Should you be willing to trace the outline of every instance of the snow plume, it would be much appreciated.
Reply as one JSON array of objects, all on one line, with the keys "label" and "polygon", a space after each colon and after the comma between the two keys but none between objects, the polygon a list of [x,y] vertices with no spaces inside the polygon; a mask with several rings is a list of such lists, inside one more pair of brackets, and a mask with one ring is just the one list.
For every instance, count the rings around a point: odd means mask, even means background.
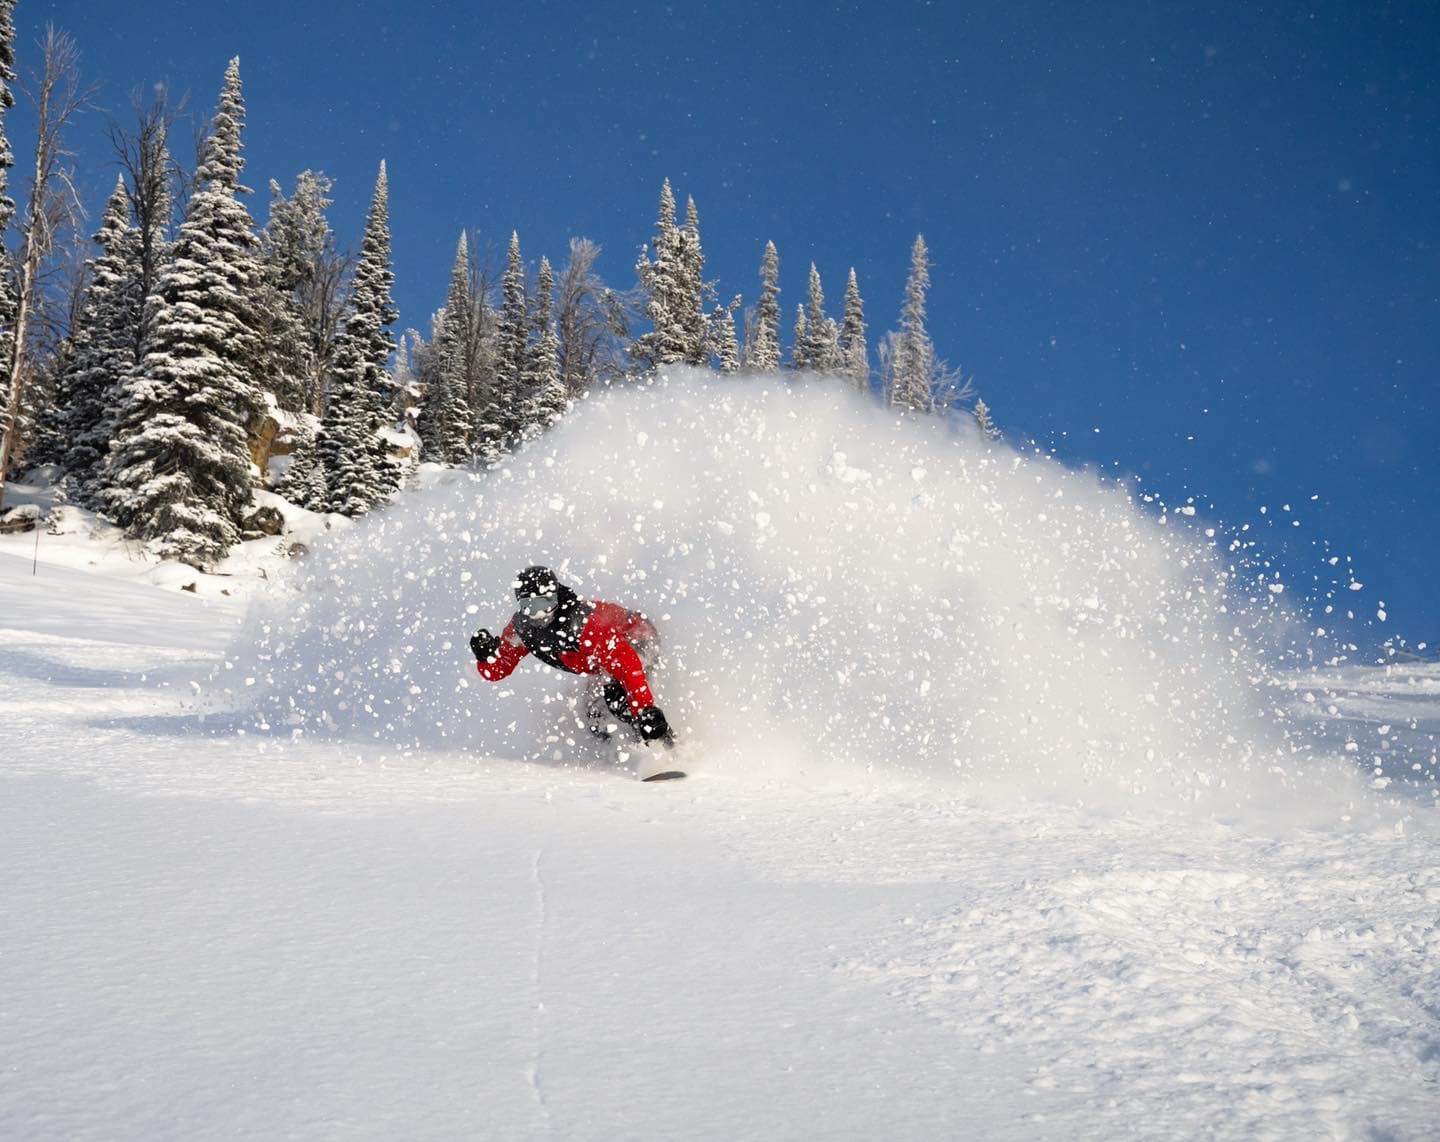
[{"label": "snow plume", "polygon": [[1121,486],[989,443],[933,418],[896,415],[832,381],[792,382],[773,375],[726,378],[679,370],[650,385],[613,389],[584,399],[556,428],[489,473],[437,472],[432,486],[318,544],[285,598],[253,618],[241,664],[267,695],[258,708],[273,732],[333,732],[383,740],[403,751],[454,748],[485,755],[590,765],[613,758],[614,748],[591,741],[576,720],[581,681],[528,661],[504,684],[477,678],[466,637],[481,625],[498,632],[513,608],[509,587],[518,568],[544,562],[584,595],[646,611],[661,629],[666,650],[652,680],[695,768],[745,777],[852,780],[856,774],[951,779],[975,798],[1051,798],[1106,809],[1195,806],[1225,815],[1248,804],[1309,801],[1341,772],[1305,776],[1315,760],[1289,752],[1268,715],[1221,561],[1199,538],[1142,512]]}]

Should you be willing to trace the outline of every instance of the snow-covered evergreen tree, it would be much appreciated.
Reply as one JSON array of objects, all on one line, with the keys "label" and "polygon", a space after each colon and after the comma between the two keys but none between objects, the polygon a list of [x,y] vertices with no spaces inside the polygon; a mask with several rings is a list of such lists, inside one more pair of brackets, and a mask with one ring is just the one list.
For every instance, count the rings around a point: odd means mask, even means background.
[{"label": "snow-covered evergreen tree", "polygon": [[418,427],[424,459],[455,465],[463,462],[469,455],[471,428],[466,369],[466,328],[471,310],[468,240],[463,230],[459,238],[444,310],[440,320],[436,341],[438,360],[420,415]]},{"label": "snow-covered evergreen tree", "polygon": [[537,276],[529,370],[527,378],[527,395],[524,419],[527,432],[542,431],[557,421],[569,407],[569,400],[560,373],[558,337],[553,316],[554,277],[548,258],[542,256]]},{"label": "snow-covered evergreen tree", "polygon": [[708,362],[713,352],[708,316],[704,307],[713,290],[703,277],[705,261],[701,244],[698,210],[692,197],[688,199],[684,224],[677,225],[674,194],[667,178],[663,185],[651,260],[650,247],[642,248],[636,271],[645,298],[644,313],[652,328],[632,342],[628,351],[635,365],[646,370],[677,362],[702,365]]},{"label": "snow-covered evergreen tree", "polygon": [[711,333],[705,307],[706,301],[714,296],[713,288],[704,280],[705,260],[701,242],[698,210],[693,197],[688,197],[685,223],[679,231],[678,261],[680,273],[677,283],[676,306],[684,332],[685,348],[683,359],[686,363],[698,366],[707,365],[712,355]]},{"label": "snow-covered evergreen tree", "polygon": [[987,440],[992,441],[999,440],[1003,434],[994,423],[988,405],[981,399],[977,399],[974,406],[973,413],[976,423],[983,437]]},{"label": "snow-covered evergreen tree", "polygon": [[492,453],[509,445],[519,431],[530,353],[530,323],[525,273],[518,232],[512,232],[501,289],[501,308],[496,329],[495,374],[494,388],[483,417],[484,452]]},{"label": "snow-covered evergreen tree", "polygon": [[278,183],[272,180],[270,216],[262,236],[263,261],[266,271],[266,303],[262,309],[269,358],[265,380],[282,408],[297,411],[314,411],[322,407],[323,392],[342,314],[338,287],[342,262],[326,214],[332,182],[324,174],[306,170],[297,177],[294,192],[287,199]]},{"label": "snow-covered evergreen tree", "polygon": [[254,301],[256,322],[263,350],[253,380],[259,388],[273,395],[279,407],[291,411],[301,411],[307,407],[306,384],[314,369],[295,298],[294,286],[300,268],[289,259],[290,251],[277,246],[276,206],[284,200],[279,184],[272,180],[270,186],[272,197],[270,222],[261,233],[261,274]]},{"label": "snow-covered evergreen tree", "polygon": [[328,496],[324,467],[319,457],[316,434],[305,434],[293,445],[289,463],[275,490],[293,503],[311,510],[321,511],[325,509]]},{"label": "snow-covered evergreen tree", "polygon": [[58,379],[56,391],[42,422],[43,454],[33,458],[61,466],[66,482],[79,502],[90,502],[100,463],[108,455],[122,384],[133,368],[133,337],[142,303],[139,274],[139,233],[130,223],[129,195],[122,176],[118,180],[94,239],[100,249],[89,265],[88,284],[71,331],[71,353]]},{"label": "snow-covered evergreen tree", "polygon": [[722,374],[727,375],[737,372],[741,366],[741,356],[734,315],[741,304],[741,298],[738,294],[728,306],[717,306],[713,312],[710,321],[719,370]]},{"label": "snow-covered evergreen tree", "polygon": [[497,313],[491,299],[490,267],[478,257],[473,240],[468,240],[468,313],[464,328],[465,389],[472,427],[472,453],[475,449],[479,437],[474,428],[494,386]]},{"label": "snow-covered evergreen tree", "polygon": [[806,310],[806,355],[810,369],[824,373],[833,373],[839,370],[838,325],[824,312],[824,295],[820,275],[816,266],[812,263],[810,269]]},{"label": "snow-covered evergreen tree", "polygon": [[779,306],[779,264],[778,253],[773,241],[767,241],[760,273],[762,285],[760,297],[756,307],[754,328],[747,339],[745,364],[748,369],[772,371],[779,367],[781,356],[779,332],[780,313]]},{"label": "snow-covered evergreen tree", "polygon": [[807,328],[805,306],[797,303],[795,320],[792,329],[792,339],[791,368],[798,372],[805,371],[808,367],[805,357],[807,335]]},{"label": "snow-covered evergreen tree", "polygon": [[926,328],[926,293],[929,283],[928,251],[922,235],[917,237],[912,248],[911,266],[907,282],[900,330],[896,338],[890,363],[889,400],[893,406],[928,412],[934,410],[934,390],[937,368],[936,354]]},{"label": "snow-covered evergreen tree", "polygon": [[253,221],[238,196],[248,191],[240,184],[244,111],[237,58],[230,63],[185,218],[173,247],[173,259],[162,273],[147,304],[152,311],[152,330],[145,358],[125,384],[116,438],[105,463],[104,505],[134,536],[157,541],[160,554],[202,567],[215,564],[238,541],[240,521],[251,500],[251,467],[246,427],[258,401],[250,380],[258,355],[252,304],[260,272]]},{"label": "snow-covered evergreen tree", "polygon": [[688,359],[692,352],[690,341],[692,329],[685,293],[688,272],[695,256],[687,252],[684,233],[676,222],[676,204],[671,185],[667,178],[663,184],[651,258],[647,249],[643,248],[635,270],[645,297],[644,313],[652,328],[634,340],[629,351],[632,359],[640,369],[651,369]]},{"label": "snow-covered evergreen tree", "polygon": [[386,166],[381,162],[352,283],[345,322],[336,340],[329,390],[317,446],[327,489],[326,510],[354,516],[390,499],[399,487],[400,467],[391,459],[382,431],[388,424],[393,401],[393,385],[387,369],[394,343],[389,327],[398,317],[391,295],[393,285],[388,214],[388,180]]},{"label": "snow-covered evergreen tree", "polygon": [[866,340],[863,303],[858,287],[856,272],[852,266],[849,272],[846,290],[844,312],[837,340],[838,369],[859,391],[868,392],[869,387],[870,370]]}]

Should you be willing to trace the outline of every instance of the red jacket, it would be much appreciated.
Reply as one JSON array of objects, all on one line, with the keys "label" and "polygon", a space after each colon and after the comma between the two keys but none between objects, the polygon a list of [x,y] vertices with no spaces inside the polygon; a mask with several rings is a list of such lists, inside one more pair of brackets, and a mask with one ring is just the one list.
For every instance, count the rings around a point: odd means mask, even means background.
[{"label": "red jacket", "polygon": [[578,604],[590,611],[581,624],[577,622],[578,637],[568,640],[574,644],[554,647],[527,646],[513,618],[501,635],[499,654],[493,661],[477,661],[477,672],[489,681],[498,681],[510,675],[523,658],[534,650],[543,661],[576,674],[607,674],[624,685],[633,714],[655,704],[636,645],[654,641],[657,633],[647,619],[615,604],[596,601]]}]

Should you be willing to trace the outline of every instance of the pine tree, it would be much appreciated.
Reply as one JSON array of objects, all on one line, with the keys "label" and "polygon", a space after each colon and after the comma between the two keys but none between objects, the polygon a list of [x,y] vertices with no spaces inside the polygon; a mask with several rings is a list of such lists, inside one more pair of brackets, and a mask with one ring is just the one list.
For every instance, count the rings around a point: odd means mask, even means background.
[{"label": "pine tree", "polygon": [[824,297],[820,275],[816,266],[812,262],[810,273],[807,309],[807,351],[813,370],[824,373],[834,373],[839,367],[838,326],[824,311]]},{"label": "pine tree", "polygon": [[294,192],[287,199],[278,183],[272,180],[270,216],[261,238],[268,296],[265,314],[270,360],[266,371],[267,381],[283,409],[315,412],[320,406],[342,314],[338,287],[342,262],[326,215],[332,183],[324,174],[307,170],[297,176]]},{"label": "pine tree", "polygon": [[105,504],[132,536],[157,541],[160,554],[202,567],[213,565],[239,540],[239,523],[251,499],[251,469],[246,427],[258,400],[249,379],[259,355],[251,305],[260,274],[253,220],[237,196],[248,192],[241,184],[243,107],[237,58],[230,63],[185,218],[173,248],[173,260],[162,273],[147,304],[153,312],[150,345],[140,366],[125,384],[115,442],[106,461]]},{"label": "pine tree", "polygon": [[779,335],[779,259],[774,243],[770,240],[766,246],[761,269],[762,290],[756,311],[753,335],[747,340],[745,364],[748,369],[772,371],[779,367],[781,355]]},{"label": "pine tree", "polygon": [[[812,261],[810,281],[810,304],[797,304],[795,321],[792,332],[791,367],[797,372],[815,371],[817,367],[815,360],[815,345],[811,335],[812,322],[808,310],[814,309],[814,295],[818,282],[818,273]],[[823,322],[823,310],[820,317]]]},{"label": "pine tree", "polygon": [[389,500],[399,488],[400,468],[391,460],[383,432],[393,400],[393,383],[386,369],[395,344],[388,328],[398,317],[391,296],[394,275],[391,269],[387,170],[382,160],[351,286],[347,316],[336,340],[329,392],[317,446],[327,489],[326,510],[355,516]]},{"label": "pine tree", "polygon": [[276,488],[279,494],[298,506],[317,511],[324,510],[328,495],[324,467],[319,458],[316,434],[307,434],[295,443],[290,454],[290,461]]},{"label": "pine tree", "polygon": [[526,427],[531,432],[542,431],[557,421],[567,411],[569,400],[560,374],[558,337],[553,318],[553,272],[547,258],[542,256],[537,276],[533,336],[527,380]]},{"label": "pine tree", "polygon": [[926,294],[929,284],[928,251],[922,236],[917,236],[912,251],[911,267],[907,283],[900,330],[895,343],[891,365],[890,403],[894,406],[927,412],[934,410],[934,387],[937,364],[935,350],[926,330]]},{"label": "pine tree", "polygon": [[284,197],[279,184],[272,180],[270,184],[272,199],[269,222],[261,234],[261,276],[255,300],[256,320],[263,350],[254,381],[259,387],[273,395],[279,408],[299,412],[307,407],[306,382],[313,372],[313,365],[295,297],[295,288],[302,270],[291,258],[292,251],[284,245],[277,210],[283,212]]},{"label": "pine tree", "polygon": [[466,370],[466,329],[471,309],[468,242],[463,230],[458,241],[447,297],[436,340],[438,364],[422,409],[418,429],[425,459],[456,465],[468,456],[471,429]]},{"label": "pine tree", "polygon": [[712,355],[711,334],[704,307],[707,299],[713,296],[713,290],[704,280],[704,259],[700,235],[698,210],[692,196],[687,201],[686,220],[678,235],[678,260],[680,272],[676,284],[675,306],[684,334],[685,348],[682,360],[691,365],[705,366]]},{"label": "pine tree", "polygon": [[100,465],[109,451],[122,384],[132,369],[133,337],[142,303],[139,273],[139,233],[130,223],[128,192],[122,176],[118,180],[94,239],[101,251],[89,264],[88,285],[71,332],[72,351],[45,419],[46,454],[34,458],[54,462],[63,469],[66,481],[81,502],[90,502]]},{"label": "pine tree", "polygon": [[1000,439],[1002,434],[991,417],[989,408],[983,399],[977,399],[973,411],[973,415],[983,438],[989,441],[995,441]]},{"label": "pine tree", "polygon": [[854,268],[852,266],[848,277],[843,318],[837,341],[838,369],[860,391],[868,393],[870,373],[866,340],[863,305]]},{"label": "pine tree", "polygon": [[629,350],[632,360],[642,369],[651,369],[686,360],[694,353],[691,345],[692,323],[686,302],[686,277],[698,254],[698,228],[694,252],[687,251],[685,234],[676,223],[676,205],[671,185],[667,178],[663,183],[656,229],[653,242],[654,258],[643,247],[636,269],[645,298],[645,315],[651,325],[651,330],[635,339]]},{"label": "pine tree", "polygon": [[479,414],[494,386],[496,312],[490,301],[490,268],[477,257],[473,242],[467,238],[467,284],[468,304],[466,318],[463,324],[464,341],[463,345],[465,396],[470,416],[473,453],[478,438],[474,428]]},{"label": "pine tree", "polygon": [[714,331],[715,351],[719,361],[719,370],[724,376],[738,372],[741,366],[741,356],[736,332],[735,313],[741,304],[741,298],[738,294],[728,306],[717,306],[713,312],[710,321],[711,327]]},{"label": "pine tree", "polygon": [[811,262],[808,286],[808,300],[796,325],[796,339],[792,355],[796,370],[830,373],[838,370],[839,352],[837,344],[838,331],[835,322],[824,313],[824,295],[818,268]]},{"label": "pine tree", "polygon": [[494,390],[485,413],[485,449],[489,452],[506,449],[520,431],[527,370],[530,357],[529,343],[530,325],[525,275],[518,232],[512,232],[501,289],[502,298],[496,333],[496,365]]}]

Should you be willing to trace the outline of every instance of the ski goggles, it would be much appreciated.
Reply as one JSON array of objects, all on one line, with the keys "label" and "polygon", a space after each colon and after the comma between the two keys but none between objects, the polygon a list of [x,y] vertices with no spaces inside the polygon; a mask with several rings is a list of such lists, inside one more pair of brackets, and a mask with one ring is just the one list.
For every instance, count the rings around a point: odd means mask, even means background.
[{"label": "ski goggles", "polygon": [[554,595],[538,595],[519,600],[517,609],[529,619],[541,622],[548,621],[558,611],[559,599]]}]

